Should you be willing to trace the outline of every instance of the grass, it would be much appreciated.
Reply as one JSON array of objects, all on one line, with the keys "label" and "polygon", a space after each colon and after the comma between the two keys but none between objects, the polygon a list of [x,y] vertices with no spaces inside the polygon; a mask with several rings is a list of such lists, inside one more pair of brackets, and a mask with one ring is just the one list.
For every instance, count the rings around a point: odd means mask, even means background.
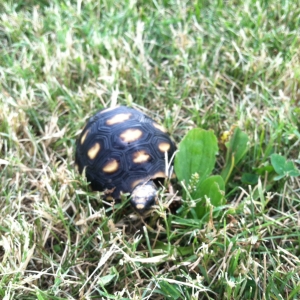
[{"label": "grass", "polygon": [[[0,186],[0,299],[11,299],[300,299],[300,232],[299,228],[300,194],[299,176],[287,176],[276,182],[270,173],[270,154],[277,153],[294,162],[299,170],[300,112],[299,108],[300,58],[298,33],[300,8],[298,1],[152,1],[33,1],[4,1],[0,5]],[[99,109],[116,104],[128,105],[142,110],[166,127],[178,144],[190,128],[212,129],[217,136],[237,125],[249,136],[249,150],[226,185],[226,204],[217,217],[213,214],[209,221],[196,220],[180,213],[168,214],[168,204],[172,197],[180,201],[184,191],[179,183],[173,185],[177,195],[165,188],[160,195],[161,205],[150,219],[140,220],[125,201],[113,209],[103,207],[100,193],[91,193],[84,179],[76,173],[74,166],[75,140],[88,118]],[[214,174],[219,174],[224,166],[226,153],[221,144]],[[245,173],[260,175],[257,182],[251,185],[240,180]]]}]

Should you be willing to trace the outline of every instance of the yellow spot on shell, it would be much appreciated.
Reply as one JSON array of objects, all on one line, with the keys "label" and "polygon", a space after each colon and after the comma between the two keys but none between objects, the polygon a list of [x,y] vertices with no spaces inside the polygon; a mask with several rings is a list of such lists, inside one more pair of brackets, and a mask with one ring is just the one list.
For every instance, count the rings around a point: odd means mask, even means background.
[{"label": "yellow spot on shell", "polygon": [[121,133],[120,137],[123,142],[127,142],[128,143],[133,142],[137,140],[142,136],[143,132],[141,130],[137,129],[128,129]]},{"label": "yellow spot on shell", "polygon": [[89,150],[87,154],[89,155],[87,156],[91,159],[94,159],[97,155],[100,150],[101,147],[99,143],[95,143]]},{"label": "yellow spot on shell", "polygon": [[118,170],[119,164],[116,159],[114,159],[110,160],[103,168],[103,171],[107,173],[112,173]]},{"label": "yellow spot on shell", "polygon": [[133,162],[136,163],[142,163],[146,162],[150,159],[150,155],[144,150],[140,150],[142,151],[138,151],[133,154]]},{"label": "yellow spot on shell", "polygon": [[120,113],[122,114],[118,114],[111,118],[106,121],[107,126],[108,125],[112,125],[116,124],[121,123],[129,119],[130,119],[131,115],[131,113]]},{"label": "yellow spot on shell", "polygon": [[153,126],[159,130],[165,133],[166,131],[166,129],[161,125],[155,122],[153,122]]},{"label": "yellow spot on shell", "polygon": [[157,178],[163,178],[167,177],[165,173],[161,171],[160,171],[156,173],[152,176],[150,177],[154,179]]},{"label": "yellow spot on shell", "polygon": [[90,130],[86,130],[86,131],[82,136],[80,140],[81,145],[83,145],[84,142],[86,138],[89,131]]},{"label": "yellow spot on shell", "polygon": [[161,152],[167,152],[170,148],[170,144],[165,142],[163,142],[159,144],[158,147]]}]

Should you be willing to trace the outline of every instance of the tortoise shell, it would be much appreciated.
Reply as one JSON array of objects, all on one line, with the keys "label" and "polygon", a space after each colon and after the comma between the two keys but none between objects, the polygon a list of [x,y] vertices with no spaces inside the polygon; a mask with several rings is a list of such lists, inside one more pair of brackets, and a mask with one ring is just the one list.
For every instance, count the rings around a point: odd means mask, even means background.
[{"label": "tortoise shell", "polygon": [[[166,132],[164,128],[149,117],[135,109],[123,106],[114,108],[101,110],[88,120],[88,121],[77,141],[76,147],[75,162],[81,174],[85,168],[86,179],[91,185],[92,189],[98,191],[105,191],[106,197],[112,197],[115,199],[120,199],[122,193],[132,193],[137,186],[148,182],[155,179],[159,179],[171,176],[172,166],[170,163],[172,156],[176,149],[175,145]],[[144,203],[140,208],[149,208],[154,202],[149,200],[149,203]],[[168,162],[169,166],[166,166],[165,153],[167,153]],[[132,202],[133,206],[138,209],[138,199],[137,203]]]}]

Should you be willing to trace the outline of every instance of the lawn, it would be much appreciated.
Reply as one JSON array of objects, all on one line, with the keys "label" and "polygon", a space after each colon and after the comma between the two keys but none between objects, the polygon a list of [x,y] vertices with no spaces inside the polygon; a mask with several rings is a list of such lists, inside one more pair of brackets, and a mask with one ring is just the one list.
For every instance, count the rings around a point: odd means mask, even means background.
[{"label": "lawn", "polygon": [[[227,0],[195,1],[121,1],[103,0],[71,1],[3,0],[0,6],[0,299],[219,299],[300,299],[300,34],[300,1]],[[124,104],[142,111],[165,127],[179,147],[175,163],[177,178],[160,189],[158,206],[147,217],[136,215],[125,196],[121,204],[105,203],[102,192],[92,192],[84,177],[75,170],[74,157],[76,140],[89,117],[100,109]],[[206,193],[207,184],[199,188],[198,172],[181,177],[180,166],[199,164],[201,153],[194,155],[198,139],[187,142],[192,132],[211,136],[214,142],[212,158],[213,166],[208,175],[218,179],[219,202],[214,203],[212,194]]]}]

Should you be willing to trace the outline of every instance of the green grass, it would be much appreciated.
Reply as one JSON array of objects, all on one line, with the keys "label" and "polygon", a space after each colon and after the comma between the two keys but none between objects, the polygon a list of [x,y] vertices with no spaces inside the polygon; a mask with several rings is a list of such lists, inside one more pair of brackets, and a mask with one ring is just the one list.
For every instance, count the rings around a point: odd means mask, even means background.
[{"label": "green grass", "polygon": [[[300,69],[299,24],[300,6],[298,1],[75,1],[4,1],[0,5],[0,299],[290,299],[300,299],[300,228],[300,176],[287,176],[275,182],[270,155],[277,153],[294,162],[299,170],[300,112]],[[83,178],[76,173],[74,166],[75,140],[88,118],[98,110],[117,104],[128,105],[143,111],[166,127],[178,144],[191,128],[212,129],[217,137],[238,125],[249,137],[248,151],[235,169],[226,186],[226,205],[212,213],[208,221],[193,219],[184,209],[169,215],[168,206],[171,199],[182,200],[184,192],[180,183],[174,183],[174,191],[165,189],[160,194],[161,205],[149,219],[142,220],[134,213],[126,201],[112,209],[103,206],[100,193],[92,193]],[[224,167],[226,154],[224,146],[220,144],[214,174],[219,175]],[[251,186],[241,178],[246,172],[259,177]],[[192,209],[193,201],[183,200],[183,208]]]}]

